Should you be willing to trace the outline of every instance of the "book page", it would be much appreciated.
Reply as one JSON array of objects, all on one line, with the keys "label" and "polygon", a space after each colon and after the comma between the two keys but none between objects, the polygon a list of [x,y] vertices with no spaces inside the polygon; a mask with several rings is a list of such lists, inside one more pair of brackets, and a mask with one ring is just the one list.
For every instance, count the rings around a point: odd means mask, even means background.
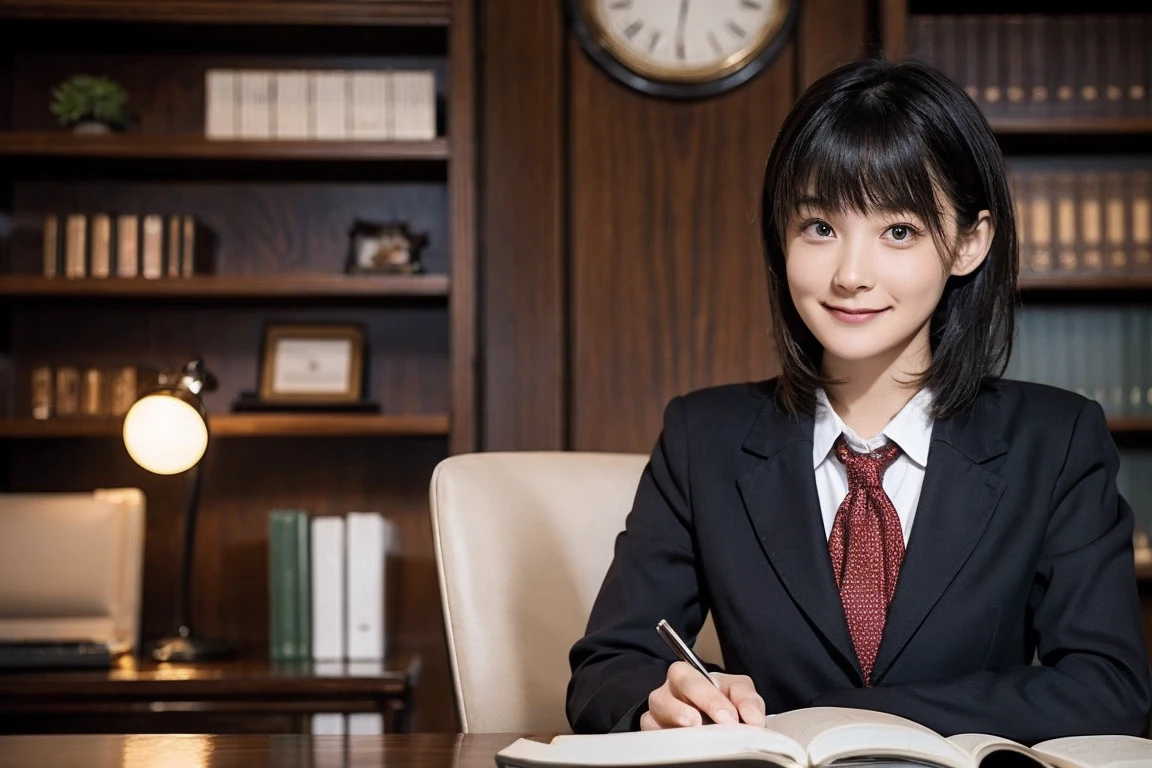
[{"label": "book page", "polygon": [[580,766],[655,766],[742,760],[758,760],[784,768],[802,768],[807,765],[807,758],[802,747],[786,736],[749,725],[724,725],[711,724],[694,727],[651,731],[587,735],[560,735],[547,744],[521,738],[497,754],[497,763],[502,766],[539,765]]},{"label": "book page", "polygon": [[1133,736],[1111,735],[1098,735],[1060,738],[1036,744],[1032,749],[1058,768],[1146,768],[1152,765],[1152,741]]},{"label": "book page", "polygon": [[1006,738],[985,734],[968,733],[951,736],[948,740],[974,757],[975,762],[978,767],[984,759],[997,752],[1005,751],[1017,753],[1027,757],[1042,768],[1050,768],[1049,764],[1041,759],[1030,749],[1024,745]]},{"label": "book page", "polygon": [[848,708],[815,707],[789,711],[769,718],[765,728],[785,734],[807,749],[810,762],[813,766],[824,766],[838,760],[867,757],[914,759],[947,768],[973,768],[974,762],[970,755],[932,730],[910,720],[886,713]]}]

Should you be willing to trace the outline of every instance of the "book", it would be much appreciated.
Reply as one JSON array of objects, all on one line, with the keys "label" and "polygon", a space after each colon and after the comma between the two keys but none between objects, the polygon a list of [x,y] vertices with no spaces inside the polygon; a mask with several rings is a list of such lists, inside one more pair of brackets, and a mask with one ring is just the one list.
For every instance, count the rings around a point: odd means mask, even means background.
[{"label": "book", "polygon": [[838,707],[812,707],[770,716],[765,726],[715,724],[665,730],[592,735],[560,735],[548,743],[522,738],[497,753],[496,762],[502,768],[537,768],[541,766],[592,767],[597,766],[669,766],[755,762],[782,768],[806,768],[814,766],[875,764],[880,761],[948,768],[980,768],[1010,757],[1015,765],[1045,768],[1135,768],[1152,764],[1152,741],[1130,736],[1087,736],[1053,739],[1029,747],[1004,738],[981,734],[961,734],[947,738],[916,722],[886,713]]}]

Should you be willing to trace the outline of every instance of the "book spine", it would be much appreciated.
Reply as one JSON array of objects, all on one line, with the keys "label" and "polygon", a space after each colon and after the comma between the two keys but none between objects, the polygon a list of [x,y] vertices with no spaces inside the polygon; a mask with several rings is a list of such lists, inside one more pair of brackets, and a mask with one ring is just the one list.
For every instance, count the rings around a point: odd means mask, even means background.
[{"label": "book spine", "polygon": [[384,598],[383,591],[385,546],[383,518],[379,512],[349,512],[346,517],[347,587],[348,593],[346,634],[349,659],[364,660],[382,659],[384,653]]},{"label": "book spine", "polygon": [[237,105],[238,97],[237,73],[231,70],[210,69],[205,74],[205,132],[208,139],[233,139],[239,134],[237,117],[238,113]]},{"label": "book spine", "polygon": [[312,519],[312,642],[312,657],[317,660],[333,660],[345,658],[345,520],[341,517],[317,517]]},{"label": "book spine", "polygon": [[310,520],[306,512],[297,510],[293,516],[293,553],[295,561],[294,580],[294,597],[296,605],[295,626],[296,644],[295,659],[304,660],[311,658],[312,642],[311,557]]},{"label": "book spine", "polygon": [[295,532],[294,513],[290,510],[274,510],[270,513],[269,544],[270,658],[276,661],[288,661],[298,658],[297,643],[295,584],[296,559],[294,555],[295,547]]},{"label": "book spine", "polygon": [[48,214],[44,216],[43,235],[42,271],[44,276],[53,278],[64,274],[65,270],[64,266],[63,237],[61,231],[61,217],[54,214]]},{"label": "book spine", "polygon": [[122,278],[130,278],[139,276],[141,271],[140,258],[140,217],[133,214],[124,214],[117,217],[116,222],[116,276]]}]

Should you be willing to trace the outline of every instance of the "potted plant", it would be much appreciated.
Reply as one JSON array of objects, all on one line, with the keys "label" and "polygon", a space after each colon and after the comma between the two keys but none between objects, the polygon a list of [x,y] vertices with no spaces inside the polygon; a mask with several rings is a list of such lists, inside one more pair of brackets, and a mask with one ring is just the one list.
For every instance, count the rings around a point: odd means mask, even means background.
[{"label": "potted plant", "polygon": [[106,77],[96,77],[88,75],[76,75],[53,89],[50,109],[62,125],[80,133],[107,133],[115,129],[121,129],[127,124],[127,110],[128,94],[122,86]]}]

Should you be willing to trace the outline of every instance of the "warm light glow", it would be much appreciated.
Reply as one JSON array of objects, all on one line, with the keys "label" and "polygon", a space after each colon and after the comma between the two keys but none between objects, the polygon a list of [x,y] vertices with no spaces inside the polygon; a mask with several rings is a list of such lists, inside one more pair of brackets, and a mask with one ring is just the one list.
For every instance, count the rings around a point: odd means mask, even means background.
[{"label": "warm light glow", "polygon": [[[126,768],[155,768],[159,766],[166,768],[200,768],[212,764],[217,764],[217,760],[213,759],[215,750],[215,737],[207,735],[193,734],[158,734],[156,735],[129,735],[124,737],[119,764]],[[154,703],[151,711],[164,711],[165,707],[162,703]]]},{"label": "warm light glow", "polygon": [[124,419],[123,438],[129,454],[136,463],[154,473],[168,475],[183,472],[196,464],[204,454],[208,440],[207,426],[200,414],[193,406],[178,398],[161,394],[143,397],[131,407]]}]

